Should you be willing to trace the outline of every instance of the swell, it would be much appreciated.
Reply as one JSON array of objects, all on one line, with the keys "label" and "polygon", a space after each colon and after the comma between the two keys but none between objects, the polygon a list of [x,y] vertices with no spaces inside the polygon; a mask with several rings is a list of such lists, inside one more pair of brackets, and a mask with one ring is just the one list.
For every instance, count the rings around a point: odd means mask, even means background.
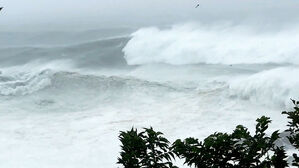
[{"label": "swell", "polygon": [[178,97],[185,95],[193,96],[199,99],[211,95],[222,95],[221,101],[232,101],[234,98],[248,100],[255,104],[259,104],[271,107],[271,106],[280,108],[291,107],[290,98],[298,99],[299,89],[298,90],[299,81],[295,76],[299,73],[299,69],[296,65],[291,67],[283,67],[265,70],[251,74],[233,75],[229,78],[217,77],[213,77],[197,81],[197,87],[193,87],[187,82],[182,84],[169,82],[154,82],[143,79],[144,80],[126,76],[105,76],[87,75],[73,72],[61,71],[54,71],[50,69],[46,69],[32,73],[21,72],[16,74],[11,75],[0,74],[0,97],[27,97],[39,98],[42,104],[49,102],[69,102],[69,104],[77,104],[83,102],[95,101],[103,103],[114,103],[126,101],[162,101],[164,99],[171,99],[171,95]]},{"label": "swell", "polygon": [[120,36],[126,36],[136,29],[133,28],[121,28],[111,28],[103,29],[105,28],[98,29],[94,29],[83,31],[61,31],[39,32],[25,32],[27,31],[21,32],[6,32],[0,31],[0,47],[7,46],[5,47],[20,46],[55,46],[68,45],[72,45],[80,43],[86,43],[92,41],[99,41],[99,39],[103,39],[108,38]]},{"label": "swell", "polygon": [[179,91],[173,87],[163,84],[155,82],[151,82],[144,80],[137,79],[128,77],[127,78],[114,76],[106,76],[84,75],[79,73],[62,71],[56,72],[48,69],[33,73],[21,73],[9,76],[5,76],[4,74],[0,75],[0,95],[5,96],[21,96],[33,94],[42,92],[46,92],[49,94],[57,93],[61,93],[65,95],[69,92],[77,92],[81,94],[85,91],[96,94],[100,95],[108,92],[112,95],[114,95],[110,93],[114,93],[120,95],[127,93],[139,92],[150,93],[155,90],[174,91]]},{"label": "swell", "polygon": [[[279,106],[289,106],[289,98],[297,98],[299,92],[298,88],[299,82],[295,77],[299,73],[297,64],[299,63],[297,40],[298,36],[297,30],[265,33],[255,32],[246,28],[236,28],[232,27],[220,28],[208,28],[191,25],[177,26],[170,29],[162,30],[156,28],[142,29],[133,34],[132,37],[115,38],[68,46],[58,47],[17,47],[0,49],[0,65],[14,65],[25,64],[37,60],[41,60],[46,62],[60,60],[71,60],[71,64],[81,68],[104,67],[126,67],[130,65],[138,65],[159,63],[179,65],[204,63],[205,64],[242,64],[242,65],[276,63],[278,67],[282,64],[289,64],[285,67],[279,68],[267,68],[259,70],[253,65],[252,72],[243,74],[238,69],[237,77],[233,76],[225,81],[219,80],[215,83],[208,83],[208,88],[199,85],[198,89],[188,90],[199,96],[207,92],[227,90],[227,98],[235,98],[244,99],[271,106],[275,104]],[[56,64],[51,68],[28,72],[17,73],[13,75],[0,74],[0,96],[24,96],[40,94],[44,97],[52,96],[51,101],[44,102],[53,102],[58,96],[60,100],[79,101],[74,99],[80,97],[84,100],[97,99],[104,101],[134,99],[141,97],[138,101],[147,100],[149,96],[154,100],[174,92],[183,92],[187,91],[177,87],[172,87],[164,83],[150,82],[133,78],[84,75],[79,73],[71,73],[65,71],[71,71],[75,69],[57,70],[58,65]],[[157,72],[157,76],[161,74],[161,69],[157,71],[157,68],[150,68],[151,74]],[[237,67],[237,65],[225,66],[227,70]],[[164,81],[168,80],[173,73],[169,73]],[[193,73],[207,73],[207,68],[202,71]],[[187,75],[188,70],[180,75]],[[39,63],[44,66],[43,62]],[[174,66],[176,70],[178,66]]]},{"label": "swell", "polygon": [[86,68],[93,67],[122,67],[127,65],[123,55],[122,49],[130,38],[124,37],[117,38],[113,38],[102,40],[85,43],[75,45],[59,47],[18,47],[0,48],[0,65],[5,66],[20,65],[28,63],[33,61],[38,60],[46,62],[57,60],[70,60],[78,67],[82,67]]}]

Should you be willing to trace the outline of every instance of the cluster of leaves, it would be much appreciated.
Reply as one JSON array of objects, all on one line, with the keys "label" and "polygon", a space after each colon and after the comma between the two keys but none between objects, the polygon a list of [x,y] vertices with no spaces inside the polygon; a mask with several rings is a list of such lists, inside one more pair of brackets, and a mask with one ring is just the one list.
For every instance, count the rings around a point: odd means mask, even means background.
[{"label": "cluster of leaves", "polygon": [[[155,132],[152,128],[148,129],[145,128],[143,132],[139,133],[136,129],[126,132],[121,132],[120,136],[119,136],[122,143],[122,149],[121,156],[117,162],[127,168],[175,168],[171,161],[176,157],[183,159],[188,166],[193,166],[197,168],[253,168],[268,168],[272,167],[277,168],[283,168],[288,167],[288,157],[283,146],[277,146],[276,142],[280,137],[279,131],[275,131],[269,135],[265,133],[271,122],[270,118],[264,116],[257,119],[256,129],[253,135],[249,132],[247,128],[241,125],[237,126],[231,134],[225,133],[215,133],[209,136],[202,141],[194,138],[188,138],[184,140],[177,139],[171,146],[167,139],[163,137],[161,132]],[[288,125],[286,125],[290,128],[285,131],[289,133],[288,139],[293,146],[299,150],[299,102],[292,100],[295,106],[293,111],[282,113],[286,114],[289,120]],[[292,165],[299,167],[299,156],[293,153],[293,160]]]},{"label": "cluster of leaves", "polygon": [[[290,128],[287,130],[285,130],[291,134],[288,137],[288,138],[290,142],[295,148],[299,150],[299,101],[292,100],[292,101],[294,105],[294,111],[286,112],[287,111],[282,112],[282,114],[286,114],[288,119],[290,120],[287,126]],[[292,165],[295,166],[299,167],[299,157],[297,154],[293,154],[294,160]]]},{"label": "cluster of leaves", "polygon": [[[190,166],[210,168],[217,167],[231,168],[236,167],[240,168],[261,167],[269,167],[273,166],[278,168],[282,168],[287,166],[286,156],[283,148],[274,147],[275,142],[279,137],[278,131],[276,131],[270,136],[266,136],[265,131],[266,131],[271,120],[266,117],[262,117],[257,120],[255,135],[251,136],[248,129],[240,125],[236,127],[232,134],[222,133],[215,133],[206,138],[203,142],[199,142],[198,139],[188,138],[183,141],[178,139],[173,146],[174,153],[181,158],[185,159],[185,163]],[[270,151],[274,152],[274,156],[270,157]]]},{"label": "cluster of leaves", "polygon": [[146,127],[142,133],[138,133],[137,129],[132,128],[130,131],[125,132],[121,132],[119,137],[122,144],[121,148],[122,148],[121,156],[118,160],[118,163],[123,165],[126,168],[178,168],[172,164],[171,160],[175,157],[172,151],[170,151],[170,143],[167,139],[163,137],[161,132],[156,132],[151,128],[147,129]]}]

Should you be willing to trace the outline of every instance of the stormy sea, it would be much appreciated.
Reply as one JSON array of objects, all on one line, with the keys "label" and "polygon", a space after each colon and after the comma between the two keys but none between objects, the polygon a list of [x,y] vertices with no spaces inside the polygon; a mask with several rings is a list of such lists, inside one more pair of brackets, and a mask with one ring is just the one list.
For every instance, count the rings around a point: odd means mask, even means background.
[{"label": "stormy sea", "polygon": [[52,168],[62,167],[67,168],[97,167],[110,168],[117,167],[116,162],[120,151],[119,132],[133,127],[140,128],[151,126],[164,133],[171,140],[193,136],[201,139],[215,132],[231,132],[239,123],[254,131],[256,118],[265,115],[271,117],[272,121],[269,131],[285,128],[287,120],[280,112],[293,108],[290,98],[299,100],[299,66],[298,48],[299,31],[298,27],[283,27],[276,30],[266,31],[249,26],[231,25],[205,25],[193,23],[163,27],[147,27],[135,29],[127,27],[68,32],[46,32],[42,33],[32,32],[0,32],[0,163],[1,167],[12,168],[22,167],[39,168],[43,167]]}]

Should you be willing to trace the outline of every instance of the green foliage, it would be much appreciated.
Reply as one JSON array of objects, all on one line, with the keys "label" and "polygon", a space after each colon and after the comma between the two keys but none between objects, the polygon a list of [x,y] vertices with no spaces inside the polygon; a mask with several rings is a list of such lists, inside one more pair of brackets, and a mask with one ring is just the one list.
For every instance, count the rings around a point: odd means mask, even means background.
[{"label": "green foliage", "polygon": [[[292,101],[294,105],[294,111],[286,112],[287,111],[282,112],[282,114],[286,114],[288,119],[289,119],[288,125],[289,129],[285,131],[287,131],[290,133],[290,137],[289,135],[288,138],[290,142],[295,148],[299,150],[299,101],[292,100]],[[293,164],[293,166],[295,166],[299,167],[299,157],[296,155],[298,154],[293,154],[294,159]]]},{"label": "green foliage", "polygon": [[283,147],[276,147],[274,150],[274,154],[271,159],[272,162],[274,167],[277,168],[281,168],[288,167],[288,165],[287,160],[286,162],[287,157],[286,153]]},{"label": "green foliage", "polygon": [[[241,167],[263,167],[267,166],[267,167],[272,164],[269,158],[269,152],[273,149],[274,145],[274,143],[279,137],[278,131],[273,132],[270,136],[266,136],[266,135],[265,131],[269,128],[268,127],[271,122],[270,118],[264,116],[256,120],[257,122],[255,134],[254,136],[247,136],[247,138],[239,139],[241,142],[237,144],[238,153],[240,154],[239,160],[239,164],[237,164]],[[261,158],[266,158],[264,159]]]},{"label": "green foliage", "polygon": [[[257,119],[257,123],[255,135],[251,136],[247,129],[241,125],[237,126],[232,134],[222,133],[217,133],[213,134],[208,137],[202,142],[200,142],[196,139],[192,138],[188,138],[183,141],[178,139],[173,145],[173,149],[176,154],[181,158],[185,158],[185,163],[190,166],[211,168],[218,167],[225,167],[229,168],[234,167],[246,168],[253,167],[268,167],[275,164],[269,157],[269,152],[274,149],[274,142],[279,138],[278,131],[276,131],[270,136],[266,136],[265,132],[267,129],[270,122],[271,122],[269,118],[265,117],[260,117],[262,118]],[[279,162],[284,162],[285,158],[278,156],[275,159]],[[281,160],[277,160],[278,159],[283,159]]]},{"label": "green foliage", "polygon": [[233,145],[231,139],[230,135],[226,134],[218,133],[214,133],[216,134],[211,135],[204,140],[204,142],[199,142],[198,139],[190,138],[185,139],[184,141],[180,140],[175,141],[173,145],[173,149],[176,155],[181,158],[185,158],[185,162],[188,166],[203,167],[209,168],[210,167],[232,167],[232,164],[228,162],[231,160],[234,152],[230,150],[232,145]]},{"label": "green foliage", "polygon": [[[264,116],[256,120],[257,123],[254,134],[250,133],[247,128],[241,125],[237,126],[231,134],[217,132],[209,136],[202,141],[194,138],[188,138],[184,140],[177,139],[170,147],[170,142],[165,138],[161,132],[156,132],[151,128],[145,128],[143,132],[139,133],[136,129],[132,129],[126,132],[121,132],[119,137],[122,144],[122,151],[118,159],[118,163],[123,165],[126,168],[175,168],[171,161],[176,157],[183,159],[185,164],[189,166],[193,166],[197,168],[268,168],[272,167],[277,168],[283,168],[288,167],[287,159],[289,158],[283,146],[281,147],[276,146],[275,143],[279,138],[279,131],[275,131],[270,134],[265,134],[271,122],[270,118]],[[297,149],[299,149],[299,102],[292,100],[295,106],[294,111],[286,112],[282,112],[282,114],[286,114],[289,121],[287,126],[290,127],[285,131],[289,132],[288,138],[291,144]],[[299,167],[299,157],[295,154],[293,154],[293,161],[292,165]]]},{"label": "green foliage", "polygon": [[122,144],[121,149],[122,147],[122,152],[120,153],[121,157],[118,159],[118,163],[123,165],[126,168],[176,168],[171,161],[174,157],[174,155],[169,149],[169,141],[163,137],[161,132],[156,132],[151,128],[147,129],[146,127],[143,132],[139,133],[138,134],[137,129],[132,128],[131,131],[125,132],[121,132],[119,137]]},{"label": "green foliage", "polygon": [[140,158],[144,158],[146,156],[147,152],[146,144],[143,138],[143,133],[138,133],[136,129],[133,128],[129,131],[125,132],[121,132],[119,138],[122,144],[121,149],[122,147],[122,150],[120,154],[121,156],[122,157],[118,158],[118,163],[123,165],[126,168],[140,168],[141,162]]},{"label": "green foliage", "polygon": [[293,164],[291,165],[299,167],[299,158],[297,154],[293,154],[293,159],[294,157]]}]

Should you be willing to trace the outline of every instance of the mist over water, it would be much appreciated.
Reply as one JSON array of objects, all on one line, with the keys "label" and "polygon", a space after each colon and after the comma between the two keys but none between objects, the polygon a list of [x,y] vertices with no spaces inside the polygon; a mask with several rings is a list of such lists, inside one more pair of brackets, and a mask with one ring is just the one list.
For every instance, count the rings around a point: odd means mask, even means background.
[{"label": "mist over water", "polygon": [[270,130],[282,129],[287,122],[281,116],[280,112],[291,107],[290,98],[299,99],[299,80],[296,76],[299,72],[298,41],[298,26],[287,27],[270,31],[260,30],[247,25],[228,25],[220,24],[206,25],[195,23],[188,24],[178,24],[171,27],[145,27],[138,30],[130,29],[99,30],[83,32],[4,34],[11,37],[20,37],[18,41],[13,38],[7,41],[0,40],[0,152],[0,167],[54,167],[74,168],[79,167],[116,167],[117,156],[120,149],[117,137],[120,130],[125,130],[134,126],[138,128],[151,126],[165,133],[171,140],[193,136],[201,139],[216,131],[230,131],[239,123],[253,129],[255,119],[263,115],[270,116],[273,121]]}]

